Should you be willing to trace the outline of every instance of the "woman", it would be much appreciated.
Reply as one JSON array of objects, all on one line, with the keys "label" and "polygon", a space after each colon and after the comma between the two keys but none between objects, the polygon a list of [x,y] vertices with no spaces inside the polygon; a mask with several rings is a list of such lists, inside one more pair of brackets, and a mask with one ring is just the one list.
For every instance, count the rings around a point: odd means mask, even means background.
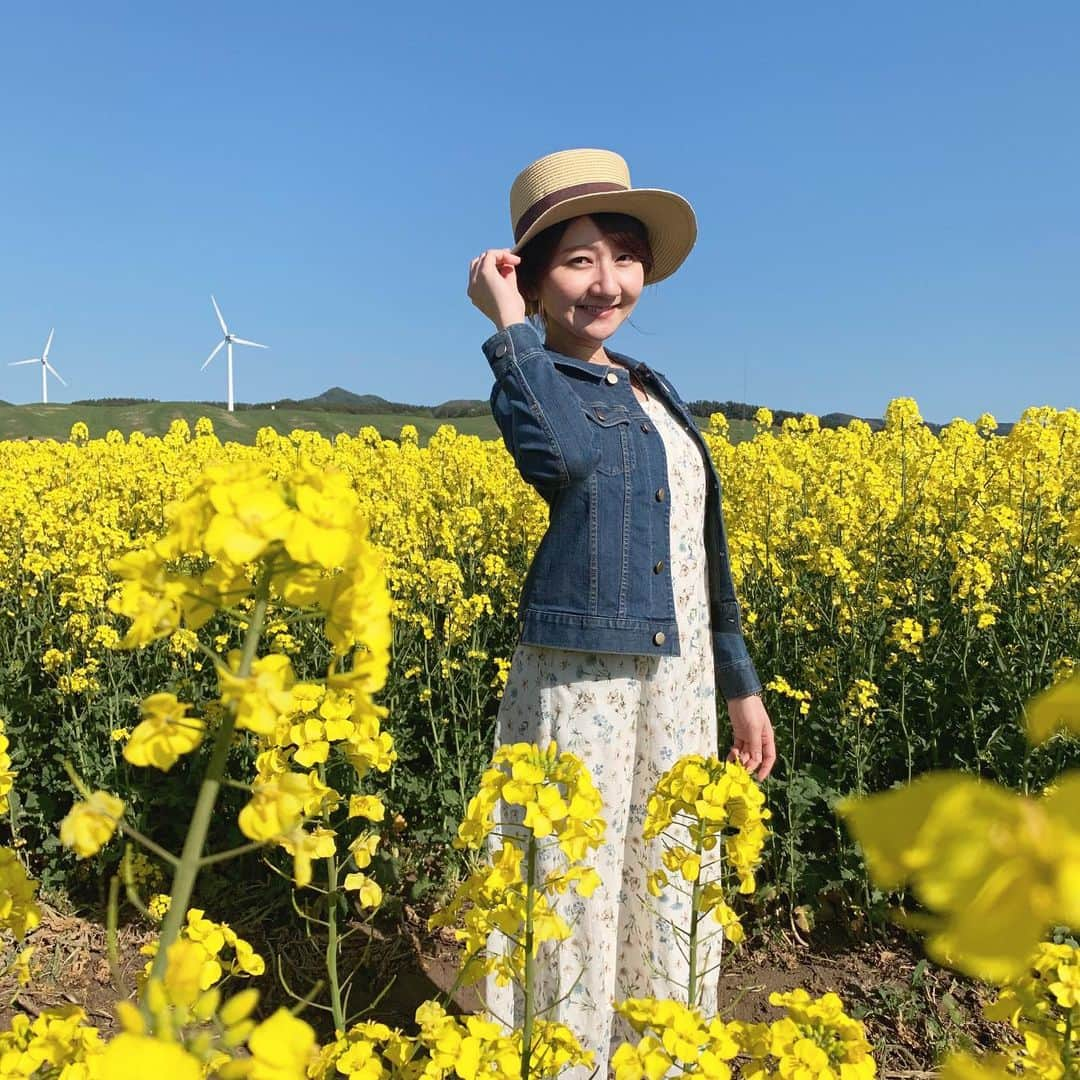
[{"label": "woman", "polygon": [[[612,998],[685,996],[687,959],[665,918],[685,926],[687,914],[671,899],[658,917],[650,909],[645,876],[658,863],[659,845],[642,841],[645,801],[661,774],[685,753],[717,754],[716,687],[725,697],[734,735],[729,755],[764,780],[776,759],[771,725],[760,696],[761,686],[743,640],[731,576],[718,479],[693,418],[664,375],[604,345],[635,307],[643,287],[673,274],[693,246],[697,226],[689,203],[669,191],[631,188],[627,163],[609,150],[569,150],[543,157],[519,174],[510,193],[514,248],[488,250],[472,261],[468,294],[497,330],[482,346],[495,376],[491,408],[520,473],[550,505],[550,523],[526,578],[519,613],[520,636],[500,709],[498,741],[555,742],[584,759],[605,802],[608,839],[594,862],[603,882],[590,899],[568,897],[563,910],[575,937],[543,956],[538,977],[540,1008],[557,1002],[548,1017],[563,1020],[596,1055],[600,1076],[605,1075],[609,1041],[622,1041],[626,1029],[613,1030]],[[520,1022],[520,1002],[489,984],[488,1005],[505,1022]],[[715,1009],[715,979],[700,1002],[708,1012]],[[536,316],[546,334],[542,342],[529,316]]]}]

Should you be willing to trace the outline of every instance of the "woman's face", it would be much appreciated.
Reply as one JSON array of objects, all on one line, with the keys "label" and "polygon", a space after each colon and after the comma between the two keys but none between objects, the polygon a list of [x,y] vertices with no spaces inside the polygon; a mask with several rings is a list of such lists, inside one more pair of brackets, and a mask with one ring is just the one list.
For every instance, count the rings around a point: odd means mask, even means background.
[{"label": "woman's face", "polygon": [[643,288],[644,268],[640,260],[621,248],[614,247],[588,216],[572,220],[565,231],[539,288],[539,296],[545,317],[548,347],[568,355],[583,354],[590,359],[604,340],[611,336],[629,315]]}]

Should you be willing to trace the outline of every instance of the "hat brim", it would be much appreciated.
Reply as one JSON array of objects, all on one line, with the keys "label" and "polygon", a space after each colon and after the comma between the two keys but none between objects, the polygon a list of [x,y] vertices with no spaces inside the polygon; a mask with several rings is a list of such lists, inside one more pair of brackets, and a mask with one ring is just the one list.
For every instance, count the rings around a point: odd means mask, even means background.
[{"label": "hat brim", "polygon": [[594,212],[624,213],[640,220],[646,226],[654,263],[652,272],[645,277],[645,284],[653,284],[673,274],[686,258],[694,245],[697,233],[696,217],[690,204],[676,193],[660,189],[631,189],[623,191],[593,193],[566,199],[542,214],[511,249],[515,254],[540,232],[553,225]]}]

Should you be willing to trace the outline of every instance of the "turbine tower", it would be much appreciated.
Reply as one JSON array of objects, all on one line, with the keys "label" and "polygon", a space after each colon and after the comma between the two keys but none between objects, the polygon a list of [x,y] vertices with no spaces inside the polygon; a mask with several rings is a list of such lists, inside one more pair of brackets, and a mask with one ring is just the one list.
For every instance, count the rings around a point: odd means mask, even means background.
[{"label": "turbine tower", "polygon": [[230,333],[215,299],[212,294],[211,299],[223,334],[223,338],[211,353],[200,370],[204,370],[222,348],[226,347],[227,359],[227,411],[234,412],[234,390],[232,349],[234,344],[267,349],[268,346],[240,338]]},{"label": "turbine tower", "polygon": [[10,363],[9,366],[18,366],[41,363],[42,395],[42,404],[48,404],[47,387],[47,376],[49,372],[59,380],[62,385],[67,386],[66,382],[49,362],[48,356],[55,330],[51,329],[41,357],[31,358]]}]

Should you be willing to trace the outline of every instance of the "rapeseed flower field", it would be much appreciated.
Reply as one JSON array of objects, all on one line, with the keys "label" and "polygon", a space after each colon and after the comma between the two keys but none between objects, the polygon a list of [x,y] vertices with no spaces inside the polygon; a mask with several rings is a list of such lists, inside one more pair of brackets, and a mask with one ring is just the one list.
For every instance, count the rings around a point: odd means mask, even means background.
[{"label": "rapeseed flower field", "polygon": [[[490,762],[493,718],[514,642],[514,604],[545,523],[545,504],[522,484],[502,446],[442,428],[424,448],[408,426],[394,442],[368,428],[334,439],[261,430],[252,446],[221,442],[203,419],[192,432],[181,420],[161,439],[112,432],[100,440],[76,423],[67,442],[0,443],[0,793],[10,817],[10,845],[0,850],[0,920],[18,942],[33,934],[38,886],[78,890],[108,879],[110,912],[129,902],[162,927],[135,996],[116,1005],[120,1034],[104,1038],[78,1006],[16,1018],[0,1038],[0,1075],[138,1077],[160,1067],[178,1076],[547,1076],[589,1067],[590,1057],[567,1027],[527,1007],[524,1028],[509,1031],[489,1016],[455,1018],[433,1001],[420,1007],[412,1035],[348,1015],[349,972],[338,970],[344,914],[376,910],[395,880],[381,853],[390,837],[421,867],[428,852],[473,847],[472,869],[436,922],[459,925],[467,978],[493,972],[528,986],[537,945],[574,932],[558,913],[559,895],[595,887],[587,855],[603,832],[603,809],[580,762],[552,747],[506,747]],[[708,919],[736,943],[743,934],[735,896],[698,883],[702,858],[725,858],[734,890],[764,910],[827,898],[833,910],[869,910],[908,882],[929,913],[918,922],[933,958],[1001,986],[995,1011],[1022,1035],[1026,1049],[992,1059],[952,1058],[949,1075],[1077,1077],[1080,1066],[1076,897],[1080,892],[1076,733],[1080,733],[1080,412],[1031,408],[1004,438],[989,415],[930,433],[911,400],[895,400],[880,433],[861,423],[822,431],[812,416],[774,428],[762,409],[756,438],[733,446],[716,415],[706,437],[722,478],[731,554],[747,635],[777,728],[781,767],[764,792],[734,766],[686,758],[661,782],[650,808],[649,835],[666,846],[665,873],[649,880],[649,889],[682,888],[691,898],[690,948]],[[684,1002],[633,1000],[616,1006],[640,1037],[611,1059],[618,1080],[669,1074],[867,1080],[876,1073],[863,1030],[835,995],[775,994],[783,1019],[754,1026],[699,1013],[693,964]],[[294,908],[325,941],[331,1040],[320,1047],[313,1025],[284,1009],[259,1020],[256,991],[225,985],[261,976],[266,962],[247,941],[194,905],[199,874],[262,852],[297,895],[322,897]],[[484,860],[493,798],[521,805],[525,825]],[[538,882],[531,871],[537,844],[560,845],[566,872]],[[485,951],[492,928],[517,943],[501,960]],[[9,963],[30,979],[33,959],[24,948]]]}]

